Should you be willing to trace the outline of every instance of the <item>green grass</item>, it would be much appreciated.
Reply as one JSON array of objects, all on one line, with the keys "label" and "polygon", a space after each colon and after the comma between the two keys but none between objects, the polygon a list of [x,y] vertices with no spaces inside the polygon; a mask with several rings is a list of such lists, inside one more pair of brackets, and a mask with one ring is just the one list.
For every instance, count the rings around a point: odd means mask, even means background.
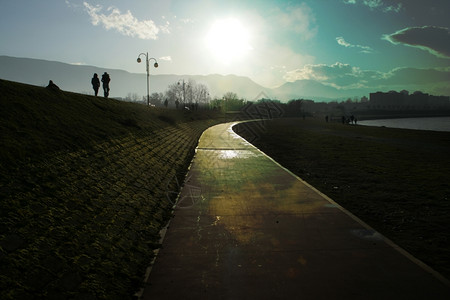
[{"label": "green grass", "polygon": [[111,299],[131,298],[141,285],[146,267],[150,264],[154,249],[159,247],[159,231],[169,220],[172,203],[167,197],[175,195],[179,188],[176,178],[182,183],[199,137],[206,128],[225,120],[222,115],[212,112],[187,112],[152,108],[142,105],[60,91],[0,80],[0,266],[0,299],[38,298]]},{"label": "green grass", "polygon": [[[159,247],[159,230],[169,219],[173,200],[166,196],[175,196],[186,172],[199,136],[207,127],[227,120],[223,115],[213,112],[192,112],[168,110],[62,91],[57,92],[38,87],[0,80],[0,299],[56,298],[61,299],[130,299],[141,285],[145,269],[150,263],[154,249]],[[450,134],[345,125],[295,119],[265,122],[264,132],[253,129],[261,138],[254,142],[275,159],[446,276],[450,277],[449,233],[450,159],[447,154],[450,144]]]},{"label": "green grass", "polygon": [[428,264],[448,278],[450,278],[450,194],[450,157],[447,152],[450,147],[450,133],[345,125],[309,119],[279,119],[265,122],[262,130],[253,123],[243,124],[237,129],[244,134],[251,131],[244,126],[249,126],[260,136],[253,143],[281,164],[321,191],[421,260]]}]

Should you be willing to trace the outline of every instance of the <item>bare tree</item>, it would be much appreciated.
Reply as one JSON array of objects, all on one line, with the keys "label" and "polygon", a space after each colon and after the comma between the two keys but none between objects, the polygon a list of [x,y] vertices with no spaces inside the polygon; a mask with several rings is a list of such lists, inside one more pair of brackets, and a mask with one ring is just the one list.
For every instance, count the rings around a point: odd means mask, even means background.
[{"label": "bare tree", "polygon": [[126,101],[133,102],[140,102],[140,98],[138,94],[136,93],[128,93],[126,97],[125,98]]},{"label": "bare tree", "polygon": [[176,101],[181,102],[183,101],[182,88],[176,83],[168,85],[168,88],[165,93],[165,98],[168,100],[169,104],[175,104]]},{"label": "bare tree", "polygon": [[196,89],[197,101],[199,103],[203,106],[209,106],[211,100],[211,96],[208,88],[207,85],[201,83],[199,84],[198,84]]},{"label": "bare tree", "polygon": [[163,106],[164,98],[164,94],[162,93],[155,93],[157,92],[150,94],[150,103],[156,106]]},{"label": "bare tree", "polygon": [[182,84],[179,82],[171,84],[168,87],[165,94],[165,99],[167,99],[170,104],[178,102],[185,106],[193,106],[198,107],[198,105],[210,103],[209,102],[210,99],[209,90],[206,85],[202,84],[197,84],[195,80],[191,79],[186,83]]}]

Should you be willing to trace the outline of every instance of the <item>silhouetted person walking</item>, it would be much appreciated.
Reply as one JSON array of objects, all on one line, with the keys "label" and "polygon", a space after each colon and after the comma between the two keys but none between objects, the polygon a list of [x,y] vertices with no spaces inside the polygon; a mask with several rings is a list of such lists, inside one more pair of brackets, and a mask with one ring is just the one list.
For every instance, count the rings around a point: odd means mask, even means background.
[{"label": "silhouetted person walking", "polygon": [[110,78],[109,74],[106,72],[104,72],[104,73],[101,80],[103,84],[104,96],[106,99],[109,95],[109,93],[110,89],[109,86]]},{"label": "silhouetted person walking", "polygon": [[95,92],[95,96],[99,95],[98,94],[98,92],[100,85],[100,81],[98,77],[97,73],[94,73],[92,80],[91,78],[91,83],[93,88]]}]

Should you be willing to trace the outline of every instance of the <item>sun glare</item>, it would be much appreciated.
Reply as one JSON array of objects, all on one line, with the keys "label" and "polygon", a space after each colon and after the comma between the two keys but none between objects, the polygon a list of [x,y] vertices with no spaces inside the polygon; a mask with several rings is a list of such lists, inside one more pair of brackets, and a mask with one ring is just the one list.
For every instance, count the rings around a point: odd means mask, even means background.
[{"label": "sun glare", "polygon": [[206,45],[216,59],[224,63],[230,63],[240,58],[243,58],[252,48],[249,43],[250,36],[248,30],[236,19],[230,18],[215,21],[215,22],[211,27],[205,39]]}]

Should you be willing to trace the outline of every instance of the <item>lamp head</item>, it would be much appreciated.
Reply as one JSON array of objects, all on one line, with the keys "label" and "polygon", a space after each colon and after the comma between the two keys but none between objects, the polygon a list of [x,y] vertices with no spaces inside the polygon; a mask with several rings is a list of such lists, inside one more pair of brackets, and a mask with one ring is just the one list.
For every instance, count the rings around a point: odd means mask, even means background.
[{"label": "lamp head", "polygon": [[158,68],[158,63],[156,61],[154,64],[155,69],[156,68]]},{"label": "lamp head", "polygon": [[140,57],[138,57],[137,60],[138,63],[142,62],[141,61]]}]

